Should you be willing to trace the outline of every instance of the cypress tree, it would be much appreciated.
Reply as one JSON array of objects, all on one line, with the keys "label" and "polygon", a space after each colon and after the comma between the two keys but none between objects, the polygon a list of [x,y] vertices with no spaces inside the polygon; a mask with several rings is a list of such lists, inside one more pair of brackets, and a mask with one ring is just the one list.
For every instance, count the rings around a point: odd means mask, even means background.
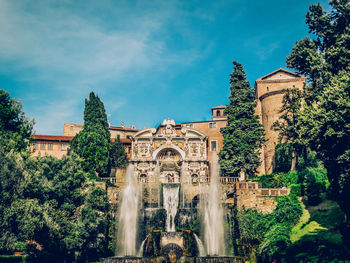
[{"label": "cypress tree", "polygon": [[91,173],[97,172],[99,176],[108,176],[111,168],[110,147],[111,149],[110,140],[110,135],[107,118],[105,111],[104,105],[97,95],[91,92],[88,99],[85,99],[84,120],[84,126],[82,131],[75,136],[71,143],[71,149],[83,158],[84,168]]},{"label": "cypress tree", "polygon": [[256,105],[251,87],[246,77],[243,67],[240,63],[233,61],[234,68],[233,72],[230,76],[231,94],[229,98],[230,102],[227,106],[224,112],[227,114],[227,127],[221,128],[221,132],[224,138],[224,144],[222,149],[219,153],[220,163],[221,170],[224,176],[228,176],[233,177],[238,176],[242,170],[246,175],[251,176],[255,174],[257,168],[261,163],[259,150],[264,142],[264,135],[263,128],[257,117],[254,114]]}]

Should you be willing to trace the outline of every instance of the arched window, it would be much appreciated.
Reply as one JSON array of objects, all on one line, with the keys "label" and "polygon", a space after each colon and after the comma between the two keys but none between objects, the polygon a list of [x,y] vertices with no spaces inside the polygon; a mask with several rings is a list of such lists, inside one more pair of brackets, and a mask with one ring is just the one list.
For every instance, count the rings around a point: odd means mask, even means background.
[{"label": "arched window", "polygon": [[192,174],[191,176],[191,180],[192,184],[198,184],[199,180],[198,175],[196,174]]},{"label": "arched window", "polygon": [[145,174],[141,174],[140,177],[140,182],[143,183],[147,182],[147,175]]},{"label": "arched window", "polygon": [[220,110],[217,110],[216,112],[216,116],[220,116],[221,114]]}]

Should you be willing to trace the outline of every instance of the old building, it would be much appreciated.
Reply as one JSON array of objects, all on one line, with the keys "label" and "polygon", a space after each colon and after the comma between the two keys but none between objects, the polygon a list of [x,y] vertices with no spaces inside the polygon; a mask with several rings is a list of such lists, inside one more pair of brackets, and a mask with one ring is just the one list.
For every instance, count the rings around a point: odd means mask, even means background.
[{"label": "old building", "polygon": [[[159,146],[161,142],[166,143],[168,138],[166,134],[162,138],[160,131],[164,131],[164,127],[170,126],[168,132],[176,132],[171,136],[175,136],[171,141],[172,145],[178,147],[180,151],[171,150],[169,155],[179,158],[184,154],[187,158],[197,159],[202,157],[201,166],[207,161],[209,169],[212,164],[212,153],[218,153],[221,149],[223,145],[223,138],[220,132],[221,128],[226,126],[227,117],[224,112],[225,106],[219,106],[211,108],[212,117],[209,121],[195,121],[176,124],[172,122],[165,122],[157,128],[145,129],[141,130],[134,127],[126,128],[123,123],[120,127],[110,126],[111,140],[115,140],[116,136],[120,136],[122,142],[126,149],[129,158],[134,162],[148,162],[149,169],[154,169],[154,164],[151,163],[157,160],[151,160],[149,154],[154,151]],[[272,173],[274,164],[274,154],[275,146],[278,142],[278,132],[271,130],[272,123],[279,119],[283,96],[286,89],[295,87],[302,89],[307,79],[303,76],[283,69],[279,69],[260,78],[255,81],[255,97],[257,102],[256,113],[265,130],[265,136],[267,140],[261,151],[262,166],[258,168],[259,174]],[[65,123],[62,136],[40,135],[34,135],[33,142],[31,146],[32,156],[38,156],[51,155],[60,158],[66,153],[70,141],[84,126],[80,124]],[[200,144],[190,144],[186,140],[187,135],[182,133],[182,131],[192,131],[192,136],[196,133]],[[189,154],[185,151],[197,150],[198,152]],[[150,142],[146,140],[145,136],[149,139],[153,138]],[[181,150],[186,153],[181,154]],[[198,177],[202,176],[199,172]]]},{"label": "old building", "polygon": [[303,89],[306,81],[305,77],[281,68],[260,78],[255,81],[255,97],[257,102],[256,113],[259,117],[260,121],[263,125],[265,132],[265,137],[267,140],[262,149],[261,154],[262,165],[259,168],[259,174],[265,174],[273,172],[275,147],[278,142],[278,132],[270,129],[274,122],[278,120],[281,114],[280,110],[281,110],[283,97],[287,88],[296,88]]}]

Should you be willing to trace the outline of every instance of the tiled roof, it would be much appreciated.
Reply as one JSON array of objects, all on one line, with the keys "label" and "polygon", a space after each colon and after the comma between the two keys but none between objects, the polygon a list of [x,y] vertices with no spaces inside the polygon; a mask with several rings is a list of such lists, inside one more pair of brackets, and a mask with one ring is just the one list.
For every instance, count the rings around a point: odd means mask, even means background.
[{"label": "tiled roof", "polygon": [[71,141],[73,138],[73,136],[65,136],[49,135],[35,135],[33,136],[34,140],[45,140],[62,141]]},{"label": "tiled roof", "polygon": [[[34,135],[33,138],[35,140],[55,141],[66,141],[66,142],[70,141],[75,137],[71,136],[67,136],[49,135]],[[131,143],[131,140],[129,139],[121,139],[119,140],[123,143]],[[116,139],[111,139],[111,141],[114,141]]]}]

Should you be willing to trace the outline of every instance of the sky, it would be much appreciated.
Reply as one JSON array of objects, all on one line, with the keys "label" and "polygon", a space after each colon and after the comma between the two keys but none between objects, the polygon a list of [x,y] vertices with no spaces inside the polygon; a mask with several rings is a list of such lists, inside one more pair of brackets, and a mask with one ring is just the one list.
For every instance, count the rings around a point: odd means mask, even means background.
[{"label": "sky", "polygon": [[[256,79],[281,67],[286,68],[285,61],[296,41],[308,36],[308,28],[305,22],[305,15],[310,4],[315,4],[317,0],[249,0],[182,1],[162,0],[125,1],[113,0],[56,0],[0,0],[0,88],[9,92],[10,96],[21,100],[26,116],[35,120],[35,134],[62,135],[64,123],[83,123],[84,101],[93,90],[104,103],[109,122],[113,126],[120,126],[123,121],[126,127],[134,125],[138,128],[155,127],[166,118],[174,119],[177,123],[181,122],[211,120],[211,107],[228,104],[229,88],[229,76],[233,69],[231,61],[239,61],[243,66],[252,88]],[[329,10],[328,1],[321,1],[324,9]]]}]

